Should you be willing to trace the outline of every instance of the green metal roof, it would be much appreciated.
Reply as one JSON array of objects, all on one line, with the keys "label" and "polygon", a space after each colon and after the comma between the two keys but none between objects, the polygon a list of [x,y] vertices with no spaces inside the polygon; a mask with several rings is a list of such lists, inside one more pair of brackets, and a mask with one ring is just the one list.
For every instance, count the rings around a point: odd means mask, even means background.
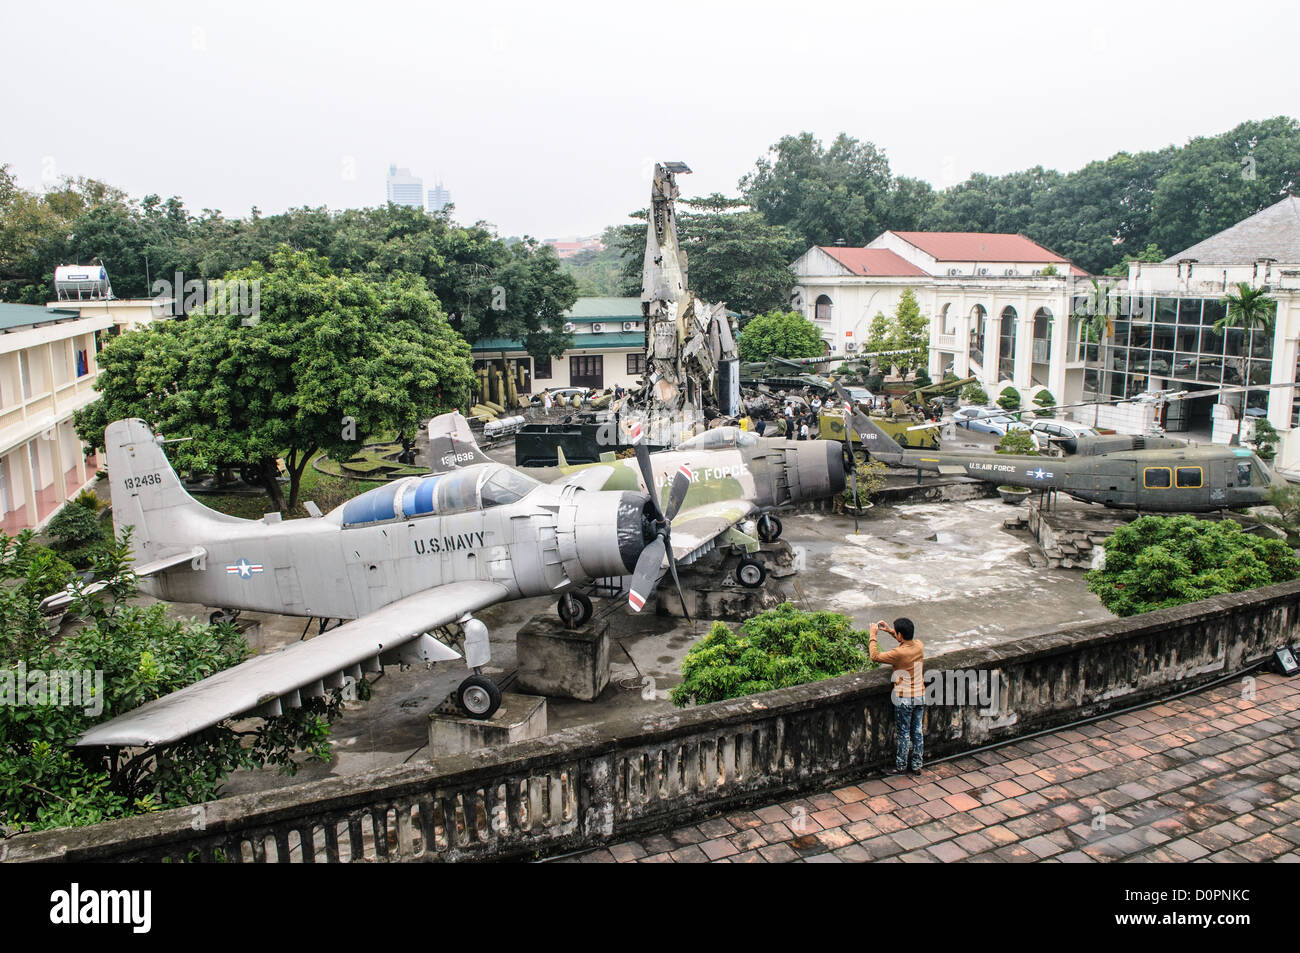
[{"label": "green metal roof", "polygon": [[[612,333],[582,333],[573,335],[574,343],[570,350],[598,350],[612,348],[634,347],[639,348],[644,347],[644,332],[619,332]],[[500,338],[492,338],[473,342],[471,349],[473,353],[509,351],[524,351],[524,345],[522,341]]]},{"label": "green metal roof", "polygon": [[622,297],[594,296],[578,298],[572,308],[564,314],[566,320],[639,320],[643,317],[640,297]]},{"label": "green metal roof", "polygon": [[56,309],[52,310],[40,305],[31,305],[7,303],[0,303],[0,330],[8,330],[21,327],[79,318],[81,314],[77,311]]}]

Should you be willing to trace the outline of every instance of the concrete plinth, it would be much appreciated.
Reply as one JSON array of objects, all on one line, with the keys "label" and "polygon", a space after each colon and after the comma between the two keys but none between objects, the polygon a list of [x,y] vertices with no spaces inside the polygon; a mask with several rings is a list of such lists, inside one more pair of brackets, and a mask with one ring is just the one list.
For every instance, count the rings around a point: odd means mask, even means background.
[{"label": "concrete plinth", "polygon": [[607,624],[597,618],[579,630],[570,630],[550,613],[533,618],[519,630],[516,639],[517,683],[521,689],[541,695],[587,701],[595,700],[610,682],[610,648]]},{"label": "concrete plinth", "polygon": [[434,756],[460,753],[481,748],[492,748],[542,737],[547,734],[546,698],[513,693],[503,693],[501,706],[489,719],[481,720],[462,715],[450,715],[435,711],[429,717],[429,745]]}]

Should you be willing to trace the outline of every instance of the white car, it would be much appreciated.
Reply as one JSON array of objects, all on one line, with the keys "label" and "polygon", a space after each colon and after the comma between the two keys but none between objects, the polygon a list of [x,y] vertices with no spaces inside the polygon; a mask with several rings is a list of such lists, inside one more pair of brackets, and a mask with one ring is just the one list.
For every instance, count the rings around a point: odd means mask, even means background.
[{"label": "white car", "polygon": [[1091,427],[1067,421],[1041,419],[1033,422],[1030,427],[1037,437],[1041,446],[1057,446],[1071,453],[1077,448],[1077,440],[1081,437],[1099,437],[1098,431]]}]

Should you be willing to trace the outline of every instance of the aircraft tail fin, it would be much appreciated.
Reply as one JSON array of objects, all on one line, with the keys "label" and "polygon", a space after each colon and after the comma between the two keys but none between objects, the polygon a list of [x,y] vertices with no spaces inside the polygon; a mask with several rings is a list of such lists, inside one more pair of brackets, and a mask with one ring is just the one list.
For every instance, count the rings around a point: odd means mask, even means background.
[{"label": "aircraft tail fin", "polygon": [[468,420],[459,412],[451,412],[431,419],[428,424],[428,432],[430,447],[430,469],[432,473],[441,473],[477,464],[493,462],[480,449],[470,427]]},{"label": "aircraft tail fin", "polygon": [[192,548],[204,524],[245,521],[212,510],[195,500],[185,489],[147,422],[136,417],[111,422],[105,430],[106,459],[115,532],[132,525],[132,549],[137,564],[147,564],[184,549]]},{"label": "aircraft tail fin", "polygon": [[903,462],[905,458],[905,450],[895,442],[893,438],[881,428],[867,415],[855,409],[852,420],[852,426],[868,453],[872,458],[895,464]]}]

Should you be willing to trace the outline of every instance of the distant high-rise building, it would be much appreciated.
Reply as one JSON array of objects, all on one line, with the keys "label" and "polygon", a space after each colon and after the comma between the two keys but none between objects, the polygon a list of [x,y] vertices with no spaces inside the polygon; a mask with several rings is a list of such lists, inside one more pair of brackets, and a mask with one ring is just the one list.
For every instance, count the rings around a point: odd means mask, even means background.
[{"label": "distant high-rise building", "polygon": [[451,203],[451,193],[439,182],[436,187],[428,190],[428,202],[427,209],[430,214],[435,213],[441,210]]},{"label": "distant high-rise building", "polygon": [[423,180],[419,177],[411,175],[409,168],[399,168],[394,165],[390,165],[387,180],[387,201],[396,204],[409,207],[424,208],[424,199]]}]

